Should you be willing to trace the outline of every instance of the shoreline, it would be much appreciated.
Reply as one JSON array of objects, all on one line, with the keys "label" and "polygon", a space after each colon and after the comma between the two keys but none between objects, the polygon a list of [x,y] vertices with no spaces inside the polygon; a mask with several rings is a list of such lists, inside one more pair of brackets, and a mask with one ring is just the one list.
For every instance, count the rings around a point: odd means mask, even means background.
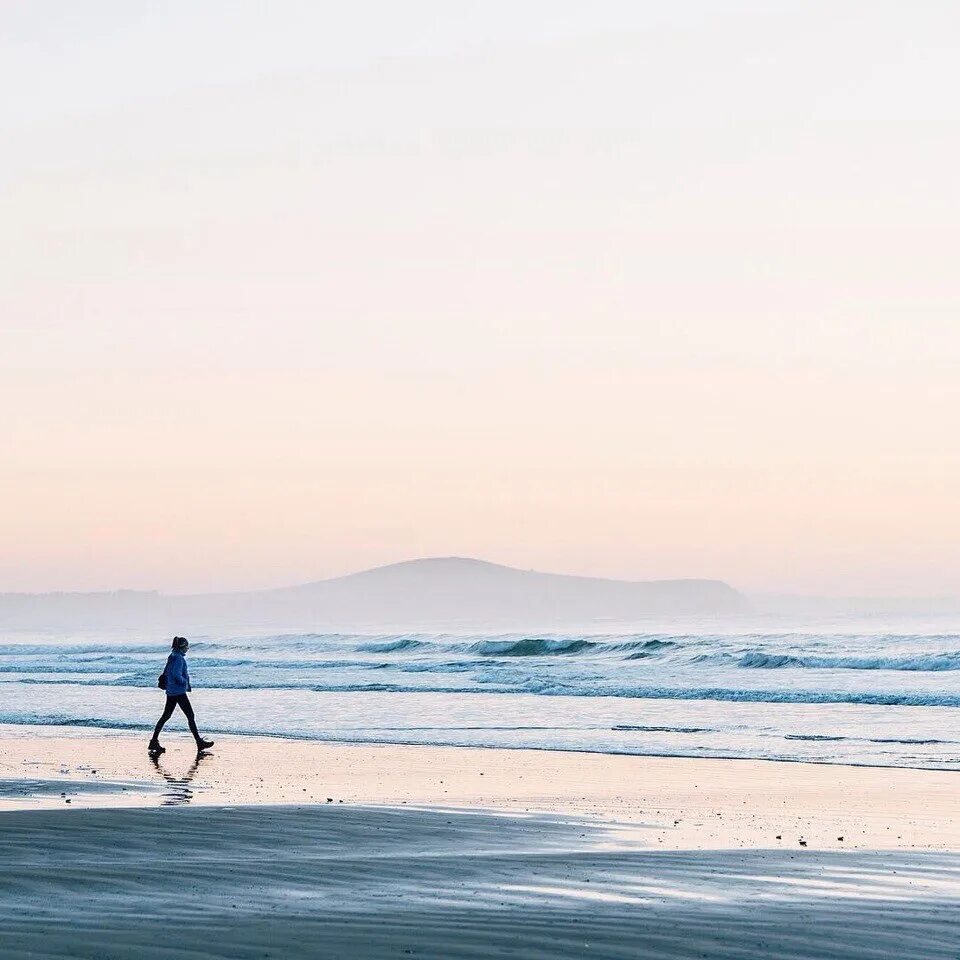
[{"label": "shoreline", "polygon": [[151,761],[142,737],[121,731],[91,733],[89,728],[73,728],[69,735],[48,728],[10,727],[0,742],[0,810],[101,806],[325,804],[438,807],[572,815],[628,824],[640,822],[657,832],[657,843],[676,849],[733,846],[783,846],[791,836],[819,849],[960,849],[960,808],[955,771],[766,760],[675,757],[535,749],[408,745],[220,735],[212,751],[198,759],[189,736],[171,731],[165,755]]},{"label": "shoreline", "polygon": [[307,958],[471,960],[578,960],[589,955],[618,960],[653,955],[669,960],[735,955],[740,960],[876,960],[877,955],[956,960],[956,917],[960,904],[960,805],[952,772],[757,760],[670,758],[561,751],[359,744],[226,736],[198,760],[190,736],[172,731],[156,764],[147,757],[143,737],[124,732],[53,735],[22,728],[0,739],[0,954],[12,960],[140,960]]},{"label": "shoreline", "polygon": [[[358,740],[343,736],[316,737],[269,732],[249,733],[223,730],[214,726],[204,728],[210,735],[218,738],[265,740],[323,745],[405,747],[469,750],[492,750],[518,752],[576,754],[595,756],[646,758],[666,760],[724,761],[834,767],[875,770],[899,770],[959,775],[960,767],[941,767],[901,764],[887,764],[788,757],[747,756],[722,754],[703,755],[684,753],[658,752],[633,752],[624,750],[503,744],[503,745],[433,743],[416,740]],[[114,725],[105,726],[72,722],[58,723],[21,723],[0,721],[0,730],[29,730],[36,736],[74,738],[99,735],[120,737],[152,732],[152,724],[118,726]]]}]

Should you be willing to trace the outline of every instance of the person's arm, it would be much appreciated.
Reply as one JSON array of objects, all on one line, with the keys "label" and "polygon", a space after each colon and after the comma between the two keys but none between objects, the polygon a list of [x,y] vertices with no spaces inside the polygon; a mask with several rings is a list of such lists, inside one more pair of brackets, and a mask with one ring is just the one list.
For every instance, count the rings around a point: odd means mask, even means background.
[{"label": "person's arm", "polygon": [[188,692],[192,692],[192,686],[191,686],[189,674],[185,658],[184,658],[183,662],[183,666],[184,678],[186,684],[186,688]]},{"label": "person's arm", "polygon": [[189,686],[189,679],[187,671],[185,658],[181,655],[178,655],[173,658],[174,676],[178,684]]}]

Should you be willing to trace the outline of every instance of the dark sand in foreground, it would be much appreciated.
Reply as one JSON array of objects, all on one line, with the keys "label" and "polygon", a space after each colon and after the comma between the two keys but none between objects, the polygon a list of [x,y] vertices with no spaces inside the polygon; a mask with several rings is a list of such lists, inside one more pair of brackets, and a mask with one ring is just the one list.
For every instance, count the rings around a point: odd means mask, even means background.
[{"label": "dark sand in foreground", "polygon": [[229,737],[195,768],[186,743],[172,738],[161,770],[149,763],[140,738],[128,736],[20,736],[11,727],[0,745],[0,956],[111,958],[398,957],[603,957],[952,958],[960,957],[960,871],[957,774],[731,761],[710,761],[448,748],[330,745]]}]

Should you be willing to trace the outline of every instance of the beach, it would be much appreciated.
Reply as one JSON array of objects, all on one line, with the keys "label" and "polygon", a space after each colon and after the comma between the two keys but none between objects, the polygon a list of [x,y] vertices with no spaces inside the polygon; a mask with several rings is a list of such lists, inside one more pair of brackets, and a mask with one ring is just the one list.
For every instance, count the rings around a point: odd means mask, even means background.
[{"label": "beach", "polygon": [[960,960],[960,453],[960,325],[958,144],[953,125],[960,3],[630,2],[78,2],[4,3],[0,44],[4,271],[0,307],[0,960]]},{"label": "beach", "polygon": [[0,954],[4,957],[436,957],[956,957],[960,884],[960,806],[953,772],[761,761],[642,757],[553,751],[324,743],[253,737],[224,737],[197,763],[188,739],[173,733],[157,765],[146,756],[142,737],[125,733],[9,726],[0,745]]}]

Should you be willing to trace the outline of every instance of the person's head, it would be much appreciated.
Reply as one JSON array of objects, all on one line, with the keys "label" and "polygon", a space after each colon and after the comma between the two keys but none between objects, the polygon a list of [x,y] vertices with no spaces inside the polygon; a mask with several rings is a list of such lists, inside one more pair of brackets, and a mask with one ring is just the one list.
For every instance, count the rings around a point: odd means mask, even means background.
[{"label": "person's head", "polygon": [[177,636],[173,638],[172,645],[173,651],[183,654],[186,653],[189,646],[189,642],[186,638]]}]

